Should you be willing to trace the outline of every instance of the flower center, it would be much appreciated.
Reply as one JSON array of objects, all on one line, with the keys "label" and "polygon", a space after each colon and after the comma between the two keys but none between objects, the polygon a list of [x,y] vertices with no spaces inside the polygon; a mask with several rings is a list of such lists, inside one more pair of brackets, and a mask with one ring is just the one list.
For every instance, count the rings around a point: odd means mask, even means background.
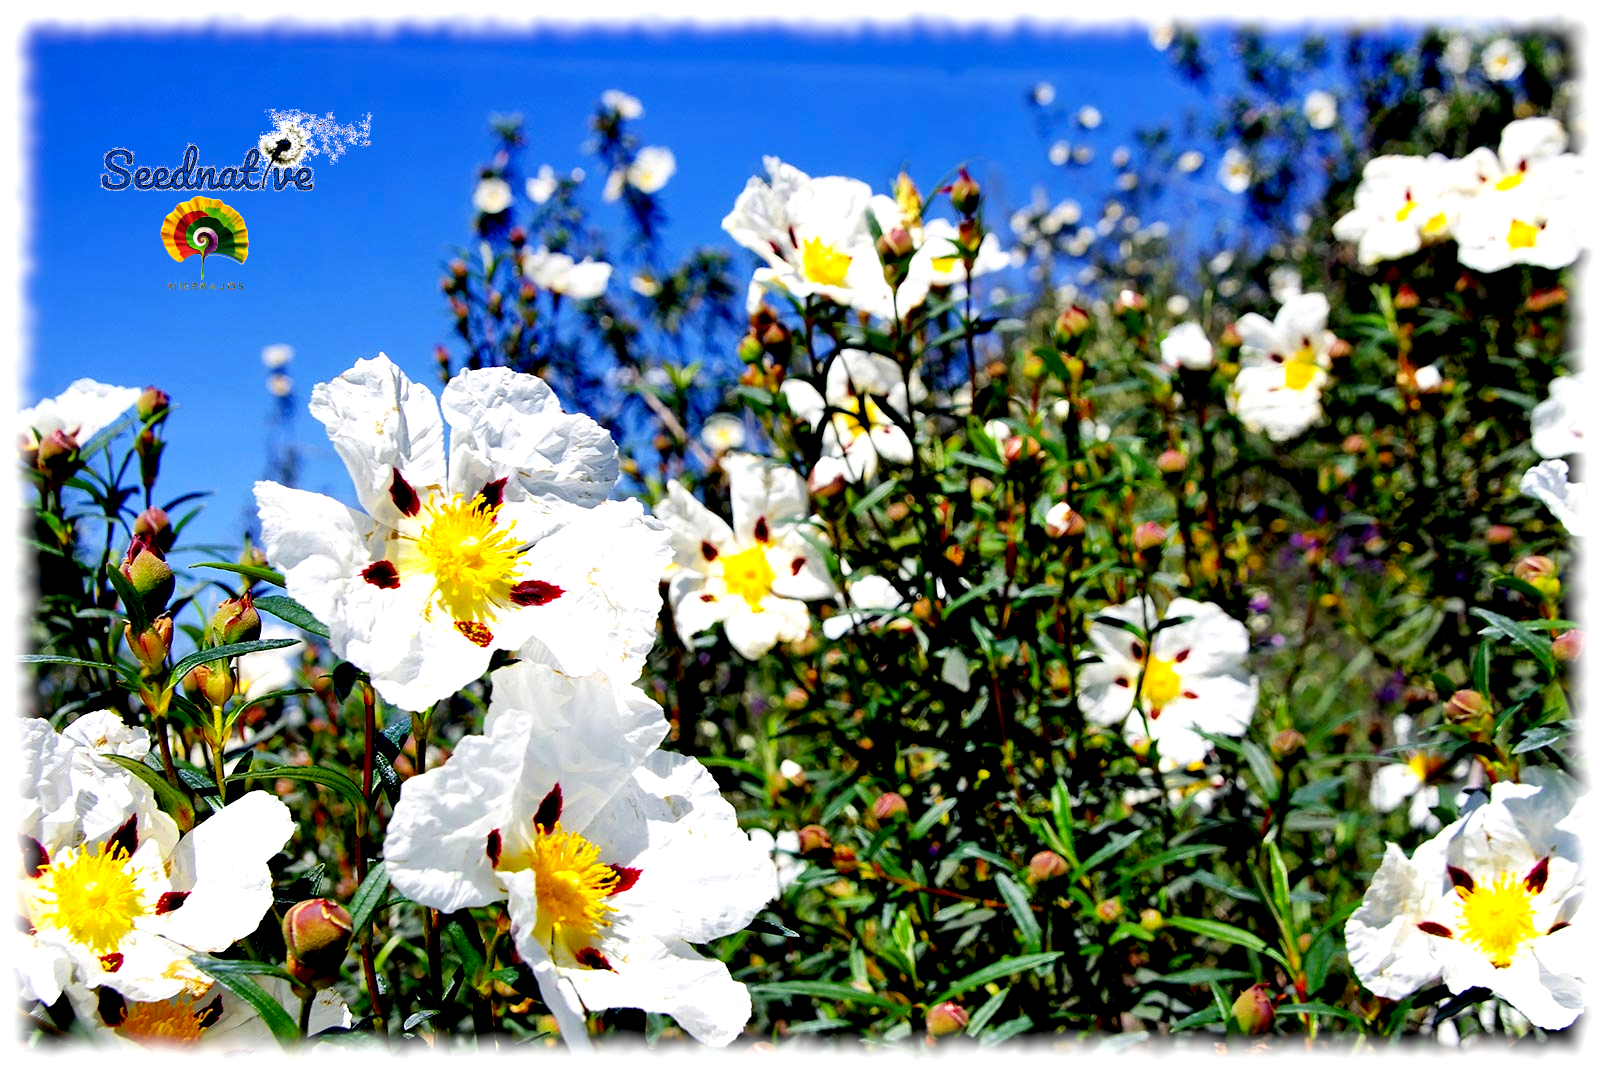
[{"label": "flower center", "polygon": [[1425,235],[1435,236],[1443,232],[1448,228],[1449,220],[1445,212],[1440,211],[1427,220],[1422,228]]},{"label": "flower center", "polygon": [[1533,248],[1537,242],[1538,227],[1514,218],[1510,225],[1508,235],[1508,246],[1513,249]]},{"label": "flower center", "polygon": [[850,399],[844,409],[835,414],[834,419],[835,432],[848,443],[870,432],[873,426],[889,424],[890,420],[869,395]]},{"label": "flower center", "polygon": [[170,1000],[151,1002],[128,1001],[126,1005],[126,1016],[117,1029],[124,1036],[146,1045],[191,1045],[200,1038],[203,1028],[195,1006],[187,995]]},{"label": "flower center", "polygon": [[1510,190],[1520,185],[1523,179],[1523,173],[1520,169],[1507,174],[1498,181],[1495,186],[1496,190],[1505,191]]},{"label": "flower center", "polygon": [[1311,384],[1315,377],[1317,369],[1313,363],[1302,362],[1297,359],[1285,366],[1285,383],[1288,388],[1295,390],[1303,390]]},{"label": "flower center", "polygon": [[510,530],[495,526],[496,506],[487,504],[480,498],[467,499],[458,494],[442,504],[431,501],[424,507],[422,532],[415,538],[423,569],[432,574],[439,600],[453,619],[470,621],[491,618],[495,607],[505,604],[513,586],[519,552]]},{"label": "flower center", "polygon": [[612,866],[599,862],[599,848],[578,834],[563,831],[557,821],[550,830],[536,833],[529,864],[534,872],[538,914],[535,936],[546,942],[558,929],[568,941],[591,938],[599,927],[609,926],[609,915],[616,910],[607,900],[617,888],[620,876]]},{"label": "flower center", "polygon": [[1478,884],[1473,888],[1457,887],[1461,910],[1460,935],[1462,940],[1475,943],[1496,968],[1507,967],[1522,943],[1536,936],[1533,920],[1532,895],[1525,880],[1505,871],[1489,884]]},{"label": "flower center", "polygon": [[1395,217],[1397,221],[1402,222],[1406,221],[1417,205],[1408,195],[1406,201],[1396,213]]},{"label": "flower center", "polygon": [[1144,674],[1141,692],[1150,706],[1158,711],[1167,703],[1179,695],[1182,690],[1181,680],[1173,665],[1175,661],[1153,657],[1148,661]]},{"label": "flower center", "polygon": [[64,930],[72,939],[98,955],[113,953],[133,928],[135,920],[149,914],[150,910],[123,848],[105,841],[96,846],[70,849],[62,860],[45,866],[35,886],[41,907],[35,923]]},{"label": "flower center", "polygon": [[803,242],[803,273],[808,280],[817,284],[835,286],[843,284],[847,272],[852,260],[851,256],[839,252],[831,245],[825,243],[819,238],[810,238]]},{"label": "flower center", "polygon": [[730,595],[743,597],[753,611],[760,611],[762,602],[770,593],[774,574],[763,549],[758,544],[725,558],[723,562],[723,580]]}]

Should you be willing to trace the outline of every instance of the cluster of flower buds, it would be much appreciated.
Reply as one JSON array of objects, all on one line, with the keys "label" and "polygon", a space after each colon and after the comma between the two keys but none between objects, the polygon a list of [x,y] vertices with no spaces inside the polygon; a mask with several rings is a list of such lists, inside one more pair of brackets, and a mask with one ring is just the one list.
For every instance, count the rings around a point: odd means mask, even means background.
[{"label": "cluster of flower buds", "polygon": [[780,366],[786,363],[792,347],[791,333],[767,304],[763,303],[750,316],[750,331],[739,343],[738,354],[744,363],[753,365],[761,362],[763,354],[770,354]]},{"label": "cluster of flower buds", "polygon": [[163,391],[152,386],[144,389],[136,403],[135,410],[143,426],[136,439],[135,450],[139,458],[142,484],[147,494],[151,491],[159,473],[160,457],[165,445],[155,432],[170,411],[170,397]]}]

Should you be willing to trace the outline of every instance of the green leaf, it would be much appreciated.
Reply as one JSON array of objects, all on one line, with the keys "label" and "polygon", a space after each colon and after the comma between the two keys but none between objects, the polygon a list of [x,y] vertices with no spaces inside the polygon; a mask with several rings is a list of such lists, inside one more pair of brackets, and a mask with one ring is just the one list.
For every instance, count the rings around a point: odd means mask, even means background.
[{"label": "green leaf", "polygon": [[1169,916],[1167,920],[1167,925],[1229,944],[1239,946],[1254,952],[1268,954],[1276,957],[1265,941],[1256,935],[1218,921],[1180,916]]},{"label": "green leaf", "polygon": [[1033,1022],[1030,1016],[1025,1014],[1017,1018],[986,1032],[979,1040],[980,1045],[986,1046],[1000,1043],[1013,1037],[1029,1032],[1033,1026]]},{"label": "green leaf", "polygon": [[1556,672],[1555,662],[1548,638],[1542,638],[1524,625],[1503,615],[1481,608],[1474,608],[1470,611],[1489,624],[1479,632],[1480,636],[1496,635],[1505,637],[1531,654],[1541,666],[1547,676],[1553,676]]},{"label": "green leaf", "polygon": [[135,669],[122,664],[109,664],[73,657],[50,655],[30,655],[17,656],[18,663],[30,663],[67,665],[115,671],[137,686],[140,677]]},{"label": "green leaf", "polygon": [[369,870],[367,876],[351,899],[350,910],[352,929],[358,932],[365,927],[381,903],[389,884],[389,878],[385,863],[380,861]]},{"label": "green leaf", "polygon": [[228,965],[246,961],[219,961],[200,954],[189,958],[197,967],[210,975],[215,981],[254,1009],[282,1047],[288,1049],[298,1044],[301,1035],[297,1021],[291,1017],[272,995],[268,993],[247,974],[234,969]]},{"label": "green leaf", "polygon": [[1528,731],[1512,750],[1513,755],[1536,750],[1547,746],[1565,738],[1572,730],[1572,723],[1569,720],[1536,727]]},{"label": "green leaf", "polygon": [[1275,842],[1269,841],[1265,845],[1270,870],[1273,901],[1281,921],[1287,921],[1291,918],[1290,903],[1290,889],[1286,865]]},{"label": "green leaf", "polygon": [[1135,843],[1143,832],[1136,830],[1117,836],[1092,854],[1072,872],[1071,878],[1075,880],[1078,876],[1091,870],[1108,859],[1120,853]]},{"label": "green leaf", "polygon": [[946,1000],[954,998],[970,990],[982,987],[992,981],[1025,971],[1043,968],[1053,963],[1065,953],[1058,951],[1050,951],[1015,957],[999,961],[981,969],[949,986],[937,999]]},{"label": "green leaf", "polygon": [[287,647],[299,643],[296,639],[272,639],[233,643],[196,651],[175,664],[169,676],[168,687],[174,689],[194,667],[222,659],[254,652]]},{"label": "green leaf", "polygon": [[136,633],[141,633],[148,628],[150,621],[145,612],[143,599],[129,579],[121,573],[120,568],[108,562],[105,571],[108,579],[116,590],[119,598],[123,605],[130,624]]},{"label": "green leaf", "polygon": [[163,773],[138,760],[123,756],[108,753],[101,757],[125,768],[151,787],[163,809],[173,816],[185,831],[194,826],[194,814],[192,806],[187,798],[167,781]]},{"label": "green leaf", "polygon": [[1189,969],[1155,977],[1151,980],[1157,982],[1190,985],[1196,985],[1213,982],[1233,981],[1254,978],[1250,972],[1231,969],[1203,967]]},{"label": "green leaf", "polygon": [[239,774],[228,775],[227,782],[263,778],[284,778],[315,783],[332,789],[355,807],[364,806],[360,786],[347,775],[325,767],[313,766],[285,766],[262,767]]},{"label": "green leaf", "polygon": [[1012,987],[1007,986],[1002,988],[971,1016],[965,1032],[970,1037],[976,1037],[980,1035],[989,1022],[1005,1001]]},{"label": "green leaf", "polygon": [[1279,1015],[1313,1015],[1339,1018],[1356,1025],[1358,1030],[1365,1031],[1366,1021],[1349,1010],[1332,1005],[1317,1003],[1306,1004],[1286,1004],[1278,1006],[1277,1011]]},{"label": "green leaf", "polygon": [[1142,861],[1130,868],[1118,868],[1118,883],[1125,883],[1137,875],[1151,869],[1205,855],[1225,851],[1225,846],[1210,844],[1188,844],[1169,849]]},{"label": "green leaf", "polygon": [[1027,893],[1012,879],[1001,872],[995,875],[995,882],[1002,898],[1005,902],[1021,937],[1025,948],[1030,952],[1038,952],[1041,939],[1041,931],[1028,900]]},{"label": "green leaf", "polygon": [[921,839],[942,817],[956,806],[956,798],[947,798],[926,811],[913,825],[909,832],[909,837],[913,840]]},{"label": "green leaf", "polygon": [[329,639],[329,630],[311,612],[298,602],[287,596],[269,595],[255,598],[253,602],[256,608],[324,639]]},{"label": "green leaf", "polygon": [[463,928],[463,924],[469,924],[475,922],[470,915],[465,910],[453,914],[443,931],[457,954],[461,966],[465,973],[472,975],[476,985],[476,978],[482,970],[485,962],[483,952]]},{"label": "green leaf", "polygon": [[1198,1012],[1184,1017],[1173,1024],[1170,1031],[1174,1033],[1220,1022],[1225,1018],[1215,1003]]},{"label": "green leaf", "polygon": [[773,998],[784,996],[800,996],[823,1000],[844,1001],[868,1005],[898,1016],[909,1014],[910,1008],[873,993],[863,991],[845,983],[821,981],[782,981],[750,986],[751,995]]},{"label": "green leaf", "polygon": [[219,562],[192,563],[190,567],[217,569],[240,574],[281,588],[285,586],[285,579],[281,573],[269,567]]}]

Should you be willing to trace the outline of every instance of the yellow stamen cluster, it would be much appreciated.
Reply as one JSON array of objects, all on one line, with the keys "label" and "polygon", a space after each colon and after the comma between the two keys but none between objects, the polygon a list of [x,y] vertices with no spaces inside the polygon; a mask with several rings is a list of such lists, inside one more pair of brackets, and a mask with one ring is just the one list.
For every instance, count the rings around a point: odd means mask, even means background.
[{"label": "yellow stamen cluster", "polygon": [[762,603],[770,593],[775,575],[762,547],[756,545],[722,559],[722,577],[729,594],[743,598],[753,611],[762,611]]},{"label": "yellow stamen cluster", "polygon": [[825,243],[819,238],[810,238],[803,242],[802,269],[807,280],[816,284],[834,286],[843,285],[853,257],[839,252],[831,245]]},{"label": "yellow stamen cluster", "polygon": [[498,508],[475,498],[469,500],[458,494],[441,503],[430,501],[423,509],[421,532],[415,537],[415,548],[420,560],[409,569],[420,569],[432,576],[438,600],[453,620],[468,621],[491,619],[496,609],[504,605],[514,584],[519,549],[510,530],[494,524]]},{"label": "yellow stamen cluster", "polygon": [[835,432],[842,442],[847,444],[868,433],[873,427],[891,424],[890,420],[869,394],[860,398],[852,397],[841,406],[843,410],[834,413],[833,422]]},{"label": "yellow stamen cluster", "polygon": [[1141,692],[1150,707],[1158,711],[1182,692],[1182,683],[1179,675],[1175,669],[1173,660],[1152,657],[1145,668]]},{"label": "yellow stamen cluster", "polygon": [[528,864],[534,872],[538,914],[536,934],[543,942],[558,932],[568,940],[591,938],[600,927],[609,926],[609,916],[616,910],[608,900],[620,877],[610,865],[601,863],[599,848],[579,834],[563,831],[558,821],[549,831],[536,833]]},{"label": "yellow stamen cluster", "polygon": [[1531,248],[1536,245],[1539,231],[1538,227],[1518,219],[1513,219],[1510,225],[1507,238],[1509,247],[1513,249],[1520,249]]},{"label": "yellow stamen cluster", "polygon": [[1504,872],[1488,883],[1480,883],[1471,888],[1457,886],[1461,912],[1458,930],[1461,940],[1474,944],[1498,968],[1509,966],[1521,944],[1537,936],[1533,921],[1532,894],[1524,879],[1511,872]]},{"label": "yellow stamen cluster", "polygon": [[203,1029],[194,1004],[187,995],[166,1001],[148,1002],[131,1001],[127,1003],[127,1015],[117,1029],[121,1035],[145,1045],[191,1045],[200,1038]]},{"label": "yellow stamen cluster", "polygon": [[60,859],[45,866],[34,884],[35,901],[34,925],[64,930],[72,939],[100,956],[114,952],[133,929],[135,920],[150,914],[151,909],[122,848],[103,842],[96,846],[66,850]]}]

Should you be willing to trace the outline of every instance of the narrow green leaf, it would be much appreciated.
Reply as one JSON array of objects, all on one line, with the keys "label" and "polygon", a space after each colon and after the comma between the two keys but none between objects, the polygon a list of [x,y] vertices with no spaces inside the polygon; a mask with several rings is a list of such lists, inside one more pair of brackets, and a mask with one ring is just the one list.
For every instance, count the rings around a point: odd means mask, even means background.
[{"label": "narrow green leaf", "polygon": [[120,568],[108,561],[105,571],[108,579],[115,589],[127,615],[129,623],[137,634],[147,629],[150,621],[145,611],[143,599],[127,577],[121,573]]},{"label": "narrow green leaf", "polygon": [[183,829],[193,828],[194,823],[194,811],[188,799],[168,782],[163,773],[138,760],[110,753],[101,757],[124,767],[151,787],[163,810],[172,815]]},{"label": "narrow green leaf", "polygon": [[1513,755],[1543,748],[1564,738],[1570,733],[1572,728],[1570,720],[1536,727],[1528,731],[1512,750]]},{"label": "narrow green leaf", "polygon": [[332,789],[354,806],[362,806],[363,800],[359,784],[346,775],[325,767],[313,766],[292,766],[285,765],[263,767],[241,774],[228,775],[227,782],[263,778],[285,778],[315,783]]},{"label": "narrow green leaf", "polygon": [[1064,954],[1060,950],[1031,954],[1002,960],[983,968],[952,984],[939,995],[940,1000],[952,999],[970,990],[982,987],[992,981],[1021,972],[1045,967],[1053,963]]},{"label": "narrow green leaf", "polygon": [[240,574],[281,588],[285,586],[285,579],[281,573],[272,568],[241,564],[218,562],[204,562],[190,565],[191,567],[217,569]]},{"label": "narrow green leaf", "polygon": [[272,995],[268,993],[247,974],[226,966],[241,961],[218,961],[202,955],[189,957],[193,963],[217,982],[255,1010],[280,1045],[287,1050],[299,1043],[300,1033],[297,1021],[291,1017]]},{"label": "narrow green leaf", "polygon": [[1012,987],[1008,986],[1002,988],[971,1016],[965,1032],[970,1037],[978,1037],[1007,998]]},{"label": "narrow green leaf", "polygon": [[358,932],[364,928],[381,903],[389,884],[389,879],[385,863],[380,861],[370,869],[365,879],[352,897],[349,908],[352,921],[352,929]]},{"label": "narrow green leaf", "polygon": [[109,664],[73,657],[50,655],[23,655],[16,658],[19,663],[30,663],[78,666],[113,671],[121,675],[136,686],[140,678],[137,671],[123,664]]},{"label": "narrow green leaf", "polygon": [[947,813],[956,806],[956,798],[947,798],[928,810],[914,823],[909,832],[909,837],[913,840],[920,839]]},{"label": "narrow green leaf", "polygon": [[1266,942],[1256,935],[1218,921],[1180,916],[1168,916],[1167,925],[1229,944],[1236,945],[1258,953],[1265,953],[1270,951]]},{"label": "narrow green leaf", "polygon": [[1548,677],[1556,673],[1555,661],[1551,651],[1549,639],[1541,637],[1522,624],[1496,612],[1480,608],[1472,608],[1471,612],[1489,624],[1479,632],[1479,636],[1502,635],[1529,653],[1540,665]]},{"label": "narrow green leaf", "polygon": [[1170,1031],[1175,1033],[1219,1022],[1223,1020],[1223,1014],[1214,1003],[1199,1012],[1187,1016],[1173,1023]]},{"label": "narrow green leaf", "polygon": [[1078,876],[1091,870],[1107,860],[1125,850],[1136,842],[1143,832],[1136,830],[1118,836],[1097,850],[1081,863],[1071,876],[1075,880]]},{"label": "narrow green leaf", "polygon": [[1270,870],[1273,900],[1281,921],[1288,922],[1291,916],[1290,907],[1290,889],[1286,867],[1280,851],[1275,842],[1269,841],[1265,845]]},{"label": "narrow green leaf", "polygon": [[995,882],[1002,898],[1005,902],[1026,948],[1030,952],[1037,952],[1040,945],[1041,931],[1024,890],[1010,877],[1002,873],[995,876]]},{"label": "narrow green leaf", "polygon": [[329,630],[311,612],[298,602],[287,596],[275,595],[256,597],[253,602],[256,608],[324,639],[329,639]]},{"label": "narrow green leaf", "polygon": [[1317,1003],[1285,1004],[1279,1006],[1276,1011],[1281,1015],[1313,1015],[1339,1018],[1355,1024],[1358,1030],[1364,1031],[1367,1023],[1359,1016],[1349,1010],[1332,1005]]},{"label": "narrow green leaf", "polygon": [[1233,969],[1202,967],[1189,969],[1155,977],[1153,981],[1165,983],[1188,985],[1196,985],[1213,982],[1233,981],[1254,978],[1250,972]]},{"label": "narrow green leaf", "polygon": [[287,647],[299,642],[295,639],[272,639],[233,643],[197,651],[185,657],[174,666],[169,676],[168,687],[174,689],[195,666],[253,652]]},{"label": "narrow green leaf", "polygon": [[1025,1014],[1017,1018],[987,1031],[979,1040],[980,1045],[985,1046],[997,1044],[1030,1031],[1034,1025],[1030,1016]]},{"label": "narrow green leaf", "polygon": [[751,995],[772,998],[786,996],[800,996],[823,1000],[844,1001],[868,1005],[898,1016],[909,1014],[910,1008],[873,993],[863,991],[845,983],[821,981],[782,981],[750,986]]}]

